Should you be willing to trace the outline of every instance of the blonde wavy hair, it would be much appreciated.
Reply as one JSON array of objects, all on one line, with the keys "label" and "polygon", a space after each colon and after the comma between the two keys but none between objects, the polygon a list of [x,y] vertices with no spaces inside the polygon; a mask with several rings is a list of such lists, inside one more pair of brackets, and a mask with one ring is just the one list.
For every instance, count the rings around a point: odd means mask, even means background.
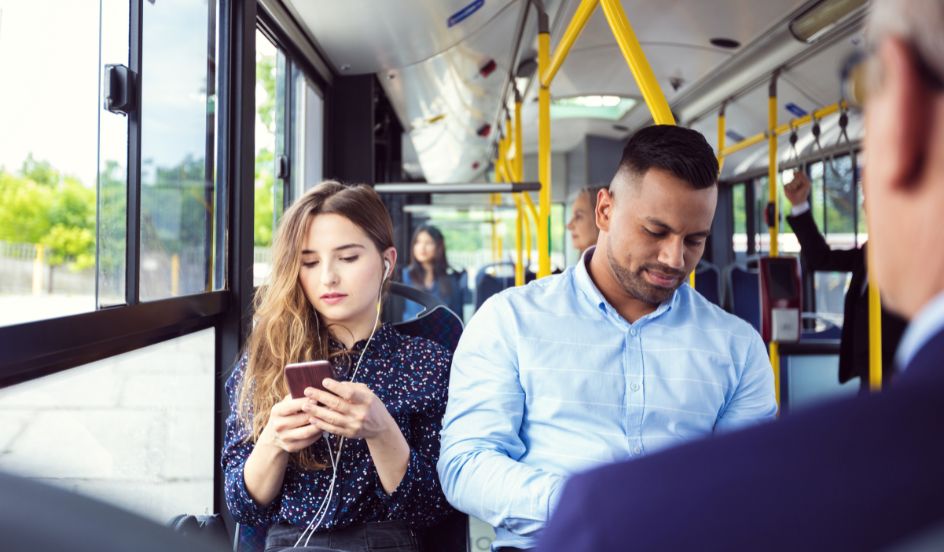
[{"label": "blonde wavy hair", "polygon": [[[238,391],[238,416],[255,443],[268,421],[271,408],[290,392],[282,374],[284,366],[289,363],[330,357],[328,327],[306,297],[300,282],[301,253],[312,220],[319,214],[336,214],[347,218],[365,232],[380,253],[393,246],[393,230],[390,216],[376,192],[367,185],[346,186],[334,181],[324,181],[300,197],[284,214],[273,244],[273,266],[267,283],[259,287],[254,297],[254,326],[246,345],[247,363]],[[325,465],[315,460],[310,448],[291,455],[304,469],[323,469]]]}]

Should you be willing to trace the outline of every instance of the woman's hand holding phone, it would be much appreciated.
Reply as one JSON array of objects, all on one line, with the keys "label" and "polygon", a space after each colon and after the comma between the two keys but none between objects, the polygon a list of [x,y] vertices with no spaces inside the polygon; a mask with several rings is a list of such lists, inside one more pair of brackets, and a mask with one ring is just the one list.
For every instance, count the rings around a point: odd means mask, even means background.
[{"label": "woman's hand holding phone", "polygon": [[340,382],[330,378],[324,380],[325,391],[309,387],[304,391],[310,402],[303,408],[310,417],[308,421],[323,431],[353,439],[372,439],[383,435],[393,428],[399,431],[395,421],[379,398],[364,383]]},{"label": "woman's hand holding phone", "polygon": [[321,437],[323,433],[322,429],[308,422],[310,415],[303,409],[311,401],[305,397],[295,399],[289,394],[281,401],[275,404],[271,409],[269,419],[260,437],[260,442],[264,442],[276,447],[288,453],[292,453],[300,451],[311,445]]}]

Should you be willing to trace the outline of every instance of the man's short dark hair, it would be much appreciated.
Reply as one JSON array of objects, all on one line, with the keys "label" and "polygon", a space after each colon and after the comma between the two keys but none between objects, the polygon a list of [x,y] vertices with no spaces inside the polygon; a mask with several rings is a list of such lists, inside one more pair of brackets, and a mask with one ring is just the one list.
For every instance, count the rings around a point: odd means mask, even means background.
[{"label": "man's short dark hair", "polygon": [[651,168],[662,169],[687,182],[695,189],[709,188],[717,182],[719,168],[717,159],[711,147],[699,132],[687,128],[670,125],[653,125],[639,130],[632,135],[624,148],[618,171],[628,171],[630,175],[639,176],[644,174]]}]

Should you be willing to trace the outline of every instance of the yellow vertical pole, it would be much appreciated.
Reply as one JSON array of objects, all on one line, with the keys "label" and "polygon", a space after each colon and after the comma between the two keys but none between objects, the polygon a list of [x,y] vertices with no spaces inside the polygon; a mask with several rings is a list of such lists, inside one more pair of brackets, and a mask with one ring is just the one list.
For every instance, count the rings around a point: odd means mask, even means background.
[{"label": "yellow vertical pole", "polygon": [[[501,253],[500,238],[498,234],[498,226],[495,207],[499,204],[499,194],[494,193],[490,195],[490,202],[492,206],[491,219],[492,241],[492,259],[494,263],[500,261]],[[496,168],[496,179],[499,183],[507,181],[508,176],[505,172],[504,155],[505,157],[505,140],[503,136],[499,138],[498,147],[497,159],[495,164]]]},{"label": "yellow vertical pole", "polygon": [[515,285],[518,286],[525,284],[524,269],[523,232],[523,217],[525,216],[523,208],[522,200],[519,193],[515,193],[513,197],[516,206],[515,237],[516,258],[515,269]]},{"label": "yellow vertical pole", "polygon": [[[514,193],[513,197],[516,206],[515,237],[516,260],[515,267],[515,285],[520,286],[525,284],[524,248],[523,231],[525,213],[521,193]],[[523,162],[521,116],[521,98],[515,85],[515,105],[514,112],[515,116],[512,134],[515,154],[511,164],[513,173],[512,182],[519,182],[523,181]]]},{"label": "yellow vertical pole", "polygon": [[33,264],[32,283],[32,295],[40,295],[43,289],[44,271],[44,258],[45,246],[42,244],[35,244],[35,256]]},{"label": "yellow vertical pole", "polygon": [[[771,79],[768,98],[768,199],[770,204],[774,205],[773,217],[768,228],[770,257],[778,257],[779,213],[777,187],[777,135],[776,131],[777,121],[777,81],[778,75],[776,71]],[[772,340],[769,345],[770,360],[773,370],[776,400],[778,405],[780,404],[780,367],[779,344]]]},{"label": "yellow vertical pole", "polygon": [[530,267],[532,260],[533,238],[533,234],[537,225],[537,219],[531,211],[534,207],[533,203],[528,192],[522,192],[521,195],[524,201],[525,205],[524,211],[527,216],[525,222],[525,240],[526,266]]},{"label": "yellow vertical pole", "polygon": [[722,102],[721,106],[719,110],[718,119],[717,150],[717,156],[719,168],[719,179],[723,167],[724,159],[723,151],[725,146],[725,126],[726,122],[725,117],[726,102]]},{"label": "yellow vertical pole", "polygon": [[180,267],[180,258],[178,254],[174,254],[171,258],[171,296],[179,296]]},{"label": "yellow vertical pole", "polygon": [[[550,225],[551,195],[551,158],[550,125],[550,99],[549,84],[541,83],[538,94],[538,170],[541,187],[539,194],[539,201],[540,213],[538,219],[538,252],[539,256],[538,279],[550,275]],[[541,28],[538,37],[538,74],[543,74],[549,63],[550,38],[546,14],[542,14]]]},{"label": "yellow vertical pole", "polygon": [[637,38],[623,10],[619,0],[599,0],[602,8],[616,40],[628,64],[631,71],[656,124],[664,124],[675,125],[675,119],[655,76],[640,46]]},{"label": "yellow vertical pole", "polygon": [[778,169],[777,160],[777,135],[775,131],[777,119],[777,99],[776,84],[777,74],[772,77],[768,101],[769,128],[768,133],[768,202],[774,206],[774,216],[768,229],[770,244],[770,256],[775,257],[779,256],[778,238],[779,234],[779,212],[777,182]]},{"label": "yellow vertical pole", "polygon": [[[882,390],[882,341],[881,314],[880,291],[874,277],[870,276],[868,284],[869,326],[869,388],[872,393]],[[874,276],[874,258],[871,247],[866,247],[867,259],[868,264],[867,273]]]}]

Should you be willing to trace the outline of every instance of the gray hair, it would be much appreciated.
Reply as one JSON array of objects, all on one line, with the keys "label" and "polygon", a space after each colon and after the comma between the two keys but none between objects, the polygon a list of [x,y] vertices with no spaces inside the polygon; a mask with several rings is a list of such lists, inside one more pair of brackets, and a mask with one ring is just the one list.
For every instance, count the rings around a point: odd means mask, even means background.
[{"label": "gray hair", "polygon": [[[867,28],[868,42],[875,47],[887,36],[896,36],[912,45],[916,54],[927,67],[931,71],[940,79],[944,79],[944,18],[944,0],[872,0]],[[870,77],[870,83],[876,83],[874,73]]]}]

